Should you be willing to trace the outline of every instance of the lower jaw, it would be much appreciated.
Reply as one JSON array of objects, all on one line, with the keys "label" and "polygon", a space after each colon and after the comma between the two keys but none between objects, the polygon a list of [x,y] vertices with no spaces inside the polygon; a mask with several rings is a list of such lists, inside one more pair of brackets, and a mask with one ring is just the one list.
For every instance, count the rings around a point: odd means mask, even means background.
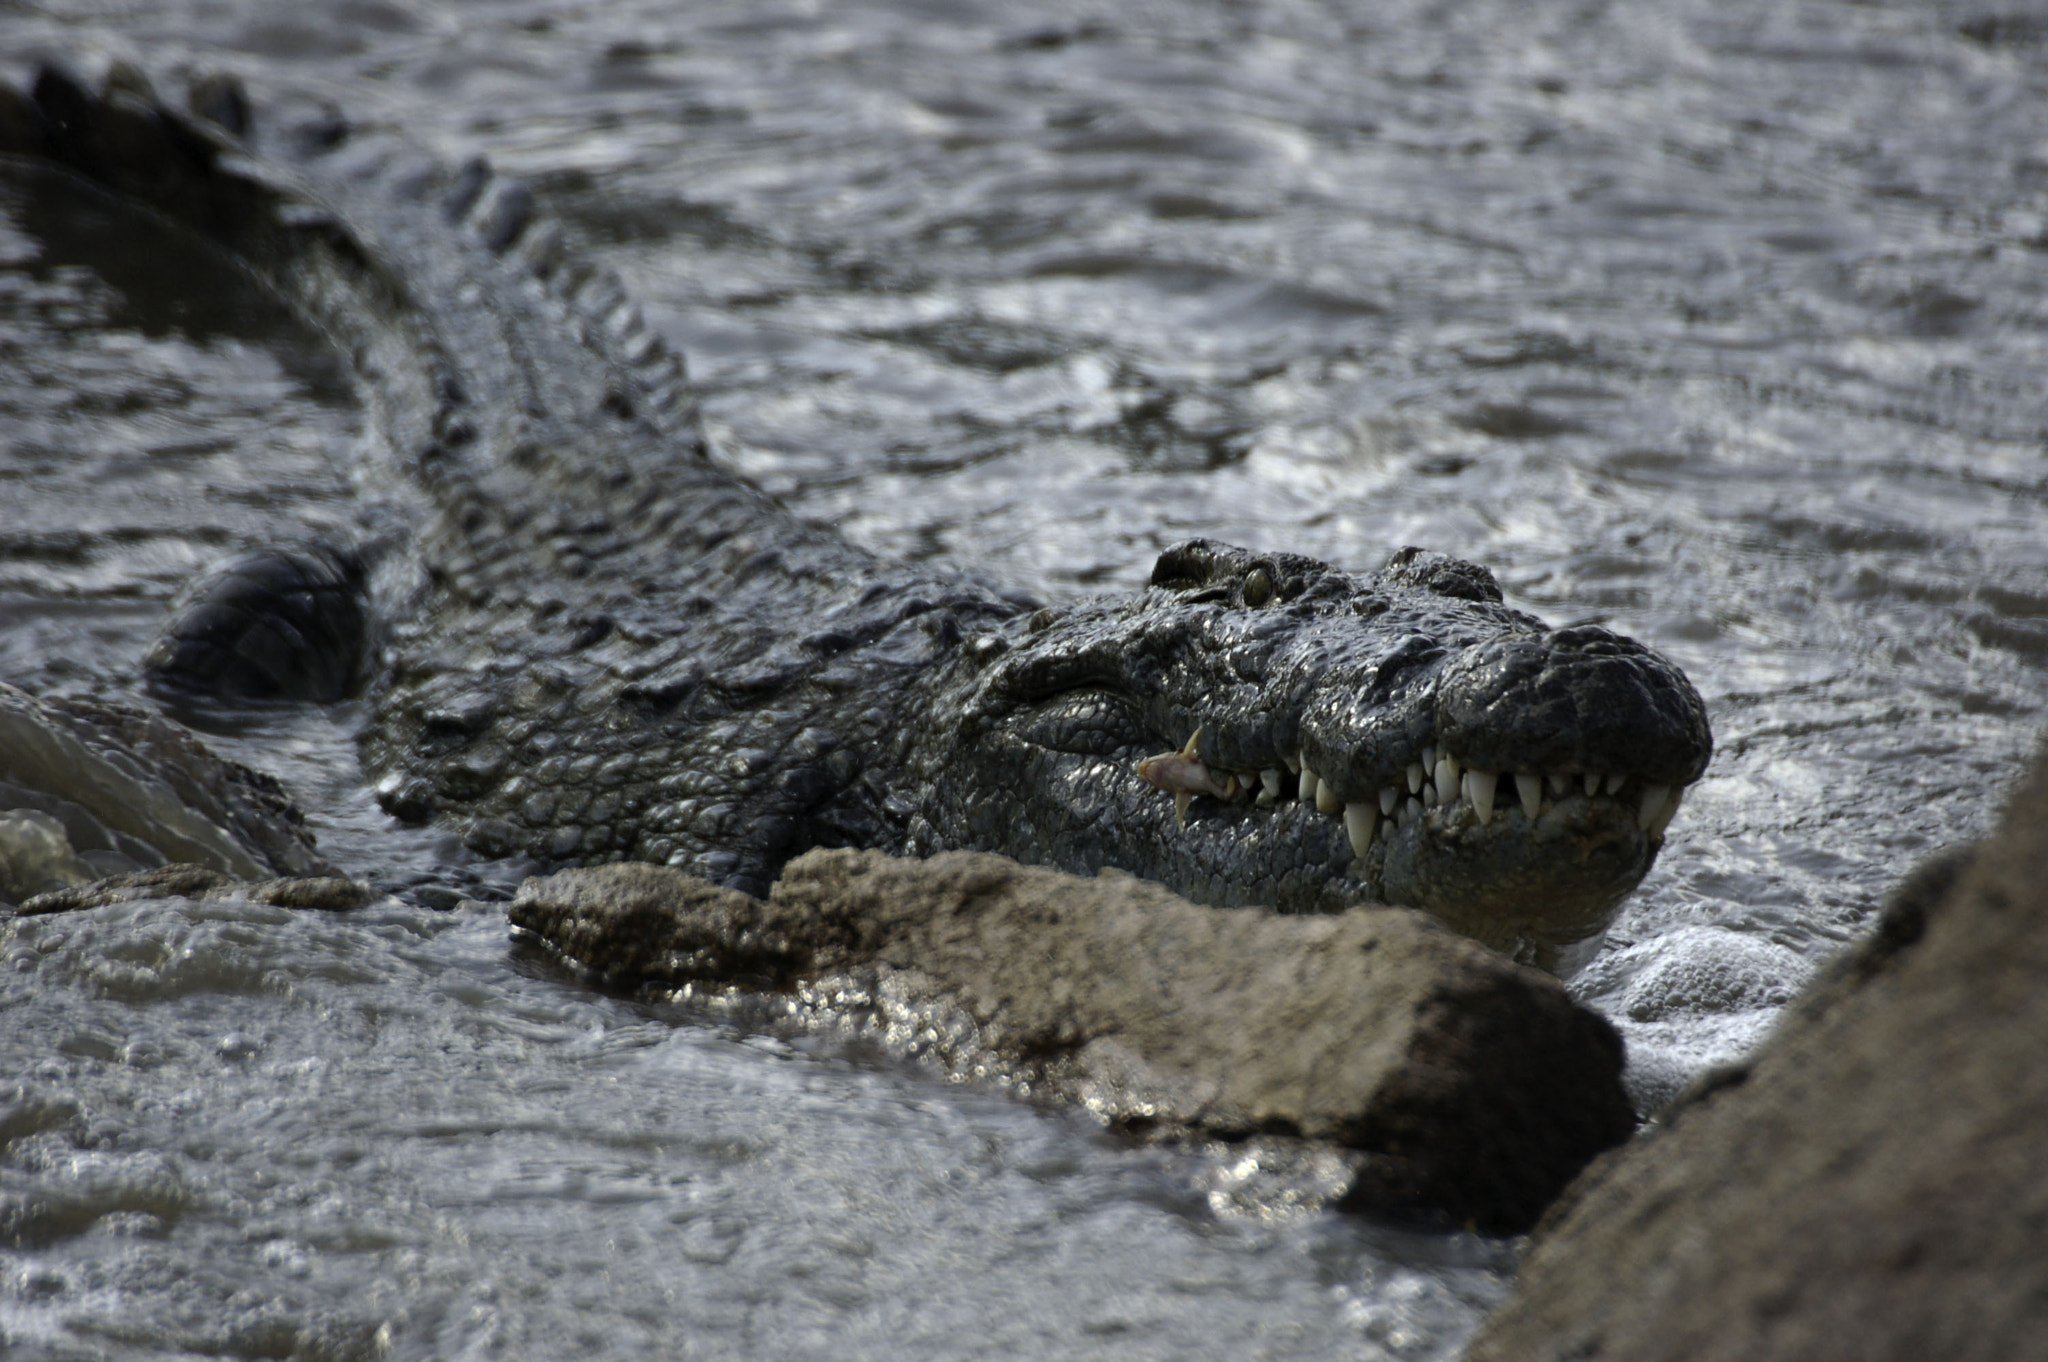
[{"label": "lower jaw", "polygon": [[1649,870],[1661,840],[1644,833],[1629,810],[1609,799],[1576,797],[1545,807],[1533,826],[1520,809],[1499,811],[1482,827],[1466,805],[1439,807],[1399,824],[1375,843],[1360,868],[1382,901],[1429,911],[1455,929],[1520,960],[1550,968],[1597,945],[1623,900]]},{"label": "lower jaw", "polygon": [[1652,865],[1661,839],[1639,827],[1634,812],[1618,800],[1576,794],[1546,801],[1533,824],[1519,806],[1496,810],[1485,825],[1466,801],[1381,819],[1365,857],[1357,856],[1340,821],[1299,805],[1270,811],[1255,832],[1241,825],[1226,836],[1274,839],[1296,853],[1307,847],[1311,866],[1327,855],[1325,873],[1309,870],[1233,891],[1230,885],[1176,877],[1177,865],[1154,874],[1195,900],[1226,906],[1260,903],[1291,913],[1339,912],[1354,905],[1384,903],[1427,911],[1458,931],[1521,961],[1564,973],[1581,954],[1589,959],[1621,903]]}]

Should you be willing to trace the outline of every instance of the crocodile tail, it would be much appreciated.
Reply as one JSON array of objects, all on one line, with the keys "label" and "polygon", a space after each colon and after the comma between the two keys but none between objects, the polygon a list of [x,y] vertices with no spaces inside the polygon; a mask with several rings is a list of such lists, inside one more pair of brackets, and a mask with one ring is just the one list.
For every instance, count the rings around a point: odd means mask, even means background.
[{"label": "crocodile tail", "polygon": [[[570,250],[562,227],[539,212],[531,188],[478,156],[452,168],[433,161],[390,130],[349,123],[330,107],[298,95],[260,116],[237,77],[211,72],[186,81],[184,108],[162,98],[136,66],[117,61],[96,86],[57,64],[42,65],[23,89],[0,82],[0,152],[52,163],[152,211],[231,255],[340,346],[353,362],[376,433],[431,488],[447,476],[446,454],[474,443],[480,410],[546,419],[605,418],[664,436],[677,457],[704,457],[697,407],[682,358],[650,327],[614,272]],[[490,298],[505,299],[520,282],[545,311],[529,324],[497,315],[484,327],[436,326],[469,279],[487,269]],[[534,363],[526,352],[537,343],[574,345],[581,351],[573,364]],[[568,372],[601,374],[587,393],[568,394],[535,377]],[[497,354],[478,349],[479,335],[495,340]],[[518,442],[506,439],[486,446],[498,455]],[[378,222],[376,236],[361,230],[361,215]],[[353,217],[335,204],[364,205]]]},{"label": "crocodile tail", "polygon": [[[50,67],[26,89],[0,92],[0,149],[57,163],[223,248],[324,332],[350,362],[367,420],[361,492],[391,501],[391,556],[372,565],[381,643],[361,752],[384,808],[403,819],[448,822],[480,853],[563,863],[631,858],[682,865],[711,880],[760,892],[787,857],[812,844],[901,845],[903,719],[893,700],[934,674],[967,638],[1020,609],[981,585],[912,565],[884,565],[831,531],[799,522],[767,495],[708,460],[685,372],[608,270],[578,260],[525,185],[476,159],[451,167],[388,127],[351,123],[306,94],[266,90],[256,102],[225,76],[188,82],[186,108],[173,108],[130,69],[118,68],[97,88]],[[355,676],[344,666],[277,665],[272,642],[307,630],[261,600],[278,581],[352,583],[312,562],[269,556],[227,571],[161,649],[171,675],[306,695],[345,687]],[[337,658],[360,630],[332,632]]]}]

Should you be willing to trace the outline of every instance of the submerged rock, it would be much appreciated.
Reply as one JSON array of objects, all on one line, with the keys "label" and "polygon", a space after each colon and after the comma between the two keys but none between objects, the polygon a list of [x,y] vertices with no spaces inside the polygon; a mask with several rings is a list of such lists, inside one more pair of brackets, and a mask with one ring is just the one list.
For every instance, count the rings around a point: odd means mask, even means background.
[{"label": "submerged rock", "polygon": [[115,703],[68,697],[39,698],[0,682],[0,902],[16,902],[47,892],[167,864],[190,863],[241,879],[334,874],[334,868],[319,855],[297,807],[273,778],[217,755],[186,729],[150,711]]},{"label": "submerged rock", "polygon": [[0,813],[0,901],[10,901],[91,882],[101,876],[101,870],[78,855],[61,820],[34,808],[12,808]]},{"label": "submerged rock", "polygon": [[19,905],[19,917],[85,910],[123,902],[172,897],[205,900],[229,898],[283,908],[340,911],[359,909],[384,896],[370,885],[340,876],[285,877],[258,881],[244,881],[210,868],[188,864],[173,864],[109,877],[32,896]]},{"label": "submerged rock", "polygon": [[2009,805],[2001,829],[1971,857],[1937,857],[1896,891],[1875,936],[1839,959],[1793,1008],[1748,1065],[1708,1076],[1658,1131],[1591,1167],[1538,1232],[1511,1296],[1484,1325],[1467,1362],[1540,1362],[1544,1359],[1859,1359],[2000,1359],[2042,1356],[2048,1332],[2048,1032],[2048,753]]},{"label": "submerged rock", "polygon": [[1511,962],[1411,911],[1372,908],[1319,917],[1197,907],[1159,886],[1109,872],[1091,880],[977,853],[950,853],[920,862],[844,850],[812,852],[792,862],[765,901],[713,887],[665,867],[619,863],[528,880],[511,907],[512,922],[614,988],[674,991],[728,982],[780,989],[851,971],[881,971],[894,993],[948,998],[971,1020],[978,1044],[1030,1091],[1085,1104],[1114,1126],[1156,1134],[1288,1134],[1345,1144],[1367,1154],[1344,1205],[1375,1213],[1437,1213],[1494,1230],[1526,1227],[1589,1157],[1627,1136],[1634,1120],[1621,1088],[1622,1045],[1604,1021],[1573,1004],[1555,979]]}]

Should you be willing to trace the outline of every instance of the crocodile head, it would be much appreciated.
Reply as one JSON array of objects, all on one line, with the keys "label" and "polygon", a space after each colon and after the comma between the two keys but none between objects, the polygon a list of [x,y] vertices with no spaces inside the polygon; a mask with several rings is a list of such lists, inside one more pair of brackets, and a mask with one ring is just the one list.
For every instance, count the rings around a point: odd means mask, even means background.
[{"label": "crocodile head", "polygon": [[[925,774],[943,794],[924,840],[1000,848],[1021,859],[1130,871],[1212,904],[1270,903],[1284,911],[1323,911],[1372,900],[1421,908],[1524,958],[1554,964],[1563,948],[1597,938],[1622,898],[1648,871],[1685,788],[1705,771],[1712,744],[1701,698],[1674,665],[1642,645],[1594,626],[1554,629],[1507,606],[1485,568],[1415,549],[1397,551],[1378,575],[1356,575],[1307,558],[1190,540],[1164,552],[1145,592],[1041,612],[963,650],[979,674],[940,728],[916,740]],[[992,784],[1015,792],[1015,800],[989,800]]]}]

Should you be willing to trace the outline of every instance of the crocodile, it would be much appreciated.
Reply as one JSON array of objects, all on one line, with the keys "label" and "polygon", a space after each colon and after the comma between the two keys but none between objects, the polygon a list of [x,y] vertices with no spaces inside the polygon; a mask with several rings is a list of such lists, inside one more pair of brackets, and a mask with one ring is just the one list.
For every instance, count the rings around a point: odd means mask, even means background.
[{"label": "crocodile", "polygon": [[1321,913],[1371,901],[1417,907],[1528,961],[1594,941],[1656,857],[1685,788],[1703,775],[1713,746],[1701,697],[1674,664],[1646,646],[1591,624],[1557,628],[1509,605],[1485,567],[1406,546],[1371,573],[1197,538],[1165,548],[1140,591],[1047,605],[972,574],[886,560],[796,516],[711,457],[681,359],[646,322],[615,276],[581,258],[528,186],[477,158],[454,166],[302,92],[253,97],[237,77],[196,74],[176,101],[118,62],[99,83],[47,65],[20,86],[0,85],[0,152],[83,178],[224,251],[320,329],[350,362],[368,428],[362,476],[386,528],[363,545],[263,549],[199,586],[150,655],[152,682],[162,688],[327,699],[360,687],[374,697],[359,754],[383,808],[404,820],[442,820],[479,853],[557,867],[635,859],[679,867],[715,884],[762,896],[784,863],[810,847],[868,848],[919,856],[966,848],[1082,873],[1124,870],[1209,904]]}]

